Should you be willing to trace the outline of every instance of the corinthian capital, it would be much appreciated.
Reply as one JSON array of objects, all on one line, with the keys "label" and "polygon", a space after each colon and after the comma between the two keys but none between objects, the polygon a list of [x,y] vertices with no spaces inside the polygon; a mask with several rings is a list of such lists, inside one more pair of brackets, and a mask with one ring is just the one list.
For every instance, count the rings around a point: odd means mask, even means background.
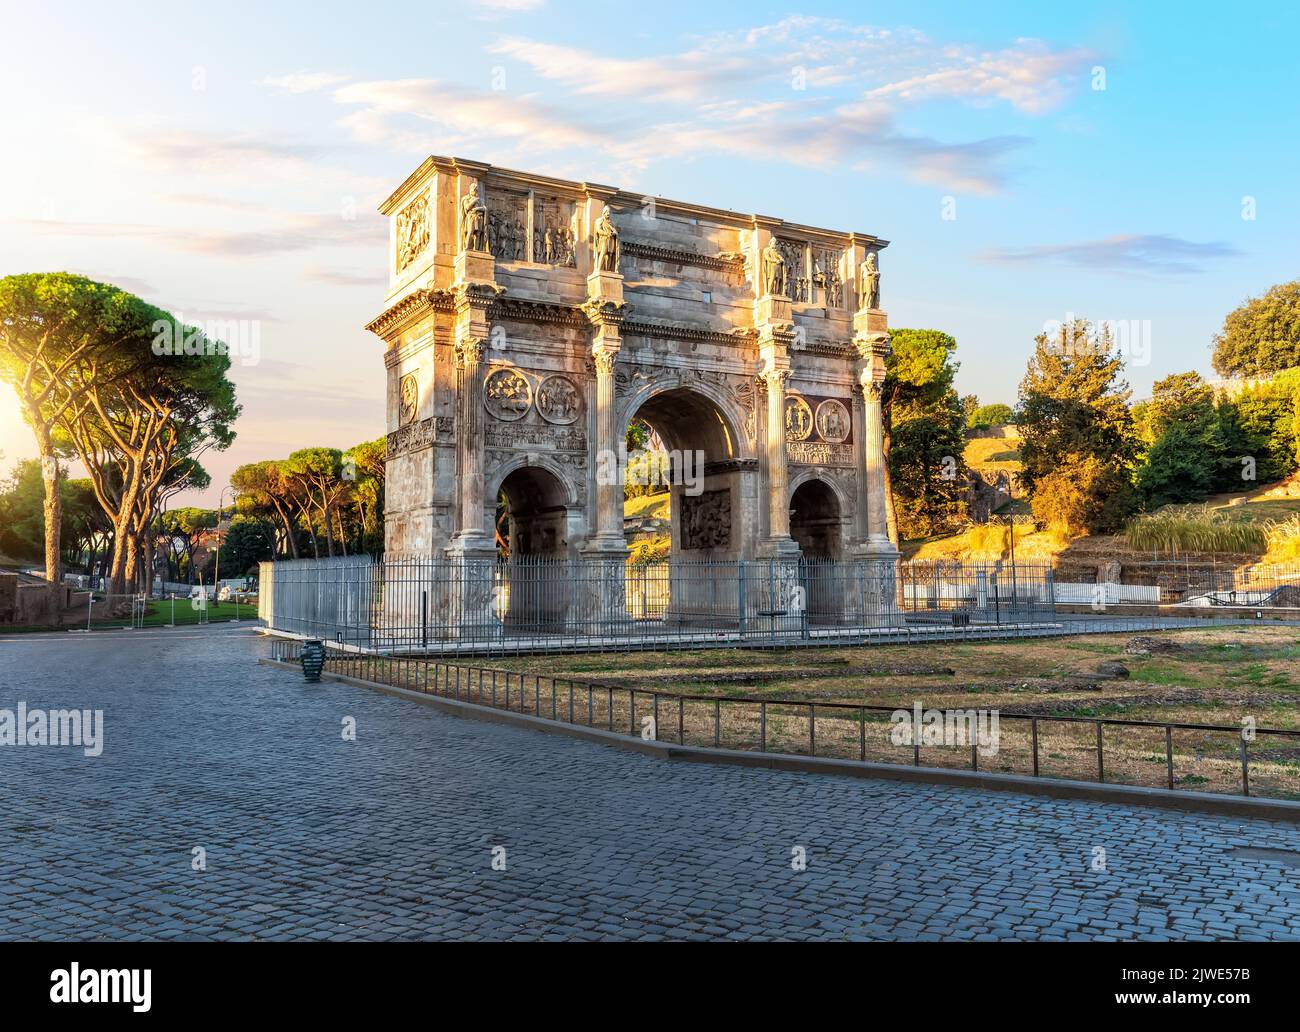
[{"label": "corinthian capital", "polygon": [[864,377],[860,384],[865,400],[868,404],[880,404],[883,399],[883,380],[878,380],[871,378]]},{"label": "corinthian capital", "polygon": [[485,347],[484,339],[473,336],[465,336],[455,342],[455,353],[458,364],[463,368],[468,368],[481,363],[483,359]]},{"label": "corinthian capital", "polygon": [[787,368],[777,368],[763,371],[759,375],[759,379],[767,390],[783,393],[792,371]]},{"label": "corinthian capital", "polygon": [[597,374],[603,376],[612,376],[618,356],[618,349],[605,347],[598,347],[593,349],[592,356]]}]

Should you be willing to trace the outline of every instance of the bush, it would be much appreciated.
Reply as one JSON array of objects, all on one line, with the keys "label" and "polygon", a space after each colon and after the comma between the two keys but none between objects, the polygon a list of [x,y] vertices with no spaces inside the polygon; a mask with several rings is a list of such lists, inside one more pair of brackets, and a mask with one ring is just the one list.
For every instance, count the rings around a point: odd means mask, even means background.
[{"label": "bush", "polygon": [[1104,532],[1119,528],[1126,512],[1131,511],[1133,490],[1126,471],[1106,466],[1095,456],[1070,455],[1054,470],[1039,478],[1031,500],[1031,507],[1036,520],[1058,538],[1074,537],[1093,532]]},{"label": "bush", "polygon": [[1267,559],[1272,562],[1300,562],[1300,516],[1294,516],[1283,522],[1268,521],[1267,525],[1268,545]]},{"label": "bush", "polygon": [[972,429],[980,429],[1010,423],[1013,418],[1013,411],[1010,406],[1000,403],[979,406],[968,417],[967,426]]}]

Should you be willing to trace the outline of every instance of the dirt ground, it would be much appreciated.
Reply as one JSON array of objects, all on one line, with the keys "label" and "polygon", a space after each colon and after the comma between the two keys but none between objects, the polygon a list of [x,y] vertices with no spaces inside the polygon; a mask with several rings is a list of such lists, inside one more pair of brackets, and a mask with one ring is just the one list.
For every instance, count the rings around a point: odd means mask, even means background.
[{"label": "dirt ground", "polygon": [[[1288,627],[1253,626],[1183,630],[1141,636],[1173,649],[1134,656],[1124,651],[1133,634],[1085,635],[1058,638],[814,649],[764,650],[720,649],[522,657],[492,661],[493,666],[523,672],[691,694],[911,706],[919,700],[925,707],[975,707],[1033,714],[1096,716],[1195,723],[1236,724],[1248,714],[1261,726],[1300,729],[1300,630]],[[1126,679],[1097,673],[1099,664],[1120,661],[1130,672]]]},{"label": "dirt ground", "polygon": [[[573,710],[578,721],[633,729],[653,709],[659,738],[689,743],[909,763],[1032,773],[1060,777],[1195,790],[1300,799],[1300,737],[1260,734],[1244,742],[1249,755],[1249,786],[1242,775],[1243,727],[1300,730],[1300,629],[1253,626],[1043,639],[790,650],[706,650],[521,657],[491,661],[515,685],[515,704],[544,716]],[[853,708],[868,706],[910,710],[918,704],[923,710],[999,712],[1001,746],[985,760],[974,757],[968,743],[927,745],[918,751],[891,738],[892,712]],[[1088,717],[1220,726],[1226,731],[1104,725],[1099,746],[1096,723],[1050,719]]]}]

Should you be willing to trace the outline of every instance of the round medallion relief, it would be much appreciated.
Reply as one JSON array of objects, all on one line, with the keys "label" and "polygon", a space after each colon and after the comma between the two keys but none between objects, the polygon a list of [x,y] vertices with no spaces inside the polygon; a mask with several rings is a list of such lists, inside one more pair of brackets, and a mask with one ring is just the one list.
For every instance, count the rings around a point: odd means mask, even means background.
[{"label": "round medallion relief", "polygon": [[842,443],[849,435],[850,419],[848,410],[842,402],[830,398],[820,403],[816,411],[816,425],[819,435],[824,442],[835,444]]},{"label": "round medallion relief", "polygon": [[814,420],[812,410],[804,399],[800,396],[791,394],[787,396],[785,412],[787,441],[803,441],[808,439],[812,433]]},{"label": "round medallion relief", "polygon": [[399,425],[404,425],[413,421],[418,411],[419,393],[417,375],[412,372],[401,376],[399,383]]},{"label": "round medallion relief", "polygon": [[556,374],[544,378],[537,389],[536,407],[539,413],[545,420],[553,424],[566,425],[571,424],[577,420],[580,412],[581,394],[579,387],[568,377]]},{"label": "round medallion relief", "polygon": [[512,369],[498,369],[487,376],[484,382],[484,404],[487,410],[501,420],[510,421],[521,419],[528,411],[532,403],[532,389],[525,376]]}]

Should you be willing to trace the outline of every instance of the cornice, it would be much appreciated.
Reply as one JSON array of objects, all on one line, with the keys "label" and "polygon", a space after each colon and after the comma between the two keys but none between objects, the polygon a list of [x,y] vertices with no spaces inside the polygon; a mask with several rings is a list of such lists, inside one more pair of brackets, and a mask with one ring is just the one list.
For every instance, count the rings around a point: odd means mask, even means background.
[{"label": "cornice", "polygon": [[388,339],[395,333],[399,332],[430,311],[440,311],[449,312],[454,310],[454,303],[450,292],[438,289],[419,289],[407,295],[395,303],[366,325],[365,329],[384,339]]},{"label": "cornice", "polygon": [[758,335],[755,330],[747,328],[738,328],[731,331],[722,331],[688,327],[675,324],[659,324],[626,319],[623,325],[623,335],[637,335],[660,339],[674,339],[726,345],[751,345],[757,341]]},{"label": "cornice", "polygon": [[630,240],[626,240],[621,246],[624,254],[646,259],[681,264],[686,264],[709,269],[743,273],[745,262],[743,256],[719,255],[706,255]]}]

